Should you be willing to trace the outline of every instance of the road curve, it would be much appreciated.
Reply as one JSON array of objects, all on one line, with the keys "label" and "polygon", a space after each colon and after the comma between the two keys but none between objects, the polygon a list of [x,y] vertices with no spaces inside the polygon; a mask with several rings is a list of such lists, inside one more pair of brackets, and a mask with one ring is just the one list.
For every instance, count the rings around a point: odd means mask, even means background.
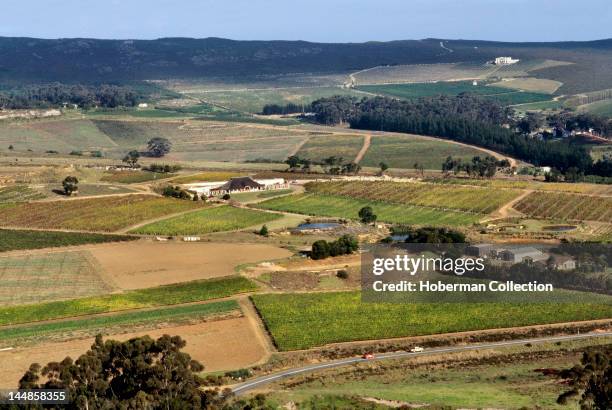
[{"label": "road curve", "polygon": [[356,357],[332,361],[325,363],[310,365],[286,370],[260,377],[234,386],[231,390],[237,396],[243,395],[252,390],[273,382],[300,374],[333,368],[336,368],[358,363],[401,358],[432,355],[436,354],[485,349],[499,347],[518,345],[529,343],[540,343],[593,338],[612,336],[612,332],[602,332],[600,333],[591,333],[561,336],[556,336],[527,339],[522,339],[489,343],[427,349],[425,351],[413,353],[409,352],[395,352],[376,355],[373,359],[364,359],[360,357]]}]

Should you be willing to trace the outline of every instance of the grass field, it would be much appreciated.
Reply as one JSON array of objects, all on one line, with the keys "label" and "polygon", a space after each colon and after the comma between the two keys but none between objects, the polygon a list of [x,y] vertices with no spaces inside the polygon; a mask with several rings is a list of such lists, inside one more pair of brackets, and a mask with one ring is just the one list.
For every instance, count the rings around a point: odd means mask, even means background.
[{"label": "grass field", "polygon": [[580,195],[546,192],[533,192],[513,206],[517,210],[531,217],[561,220],[576,220],[597,221],[601,222],[612,223],[612,197],[596,197]]},{"label": "grass field", "polygon": [[82,297],[107,293],[112,290],[111,285],[105,282],[99,274],[99,268],[87,252],[60,252],[45,254],[33,254],[21,256],[5,257],[0,257],[0,305],[5,306],[32,303],[37,303],[45,301]]},{"label": "grass field", "polygon": [[478,221],[483,216],[470,213],[462,212],[445,211],[431,208],[409,205],[395,204],[337,196],[316,194],[301,194],[272,199],[256,205],[260,208],[317,216],[325,216],[352,219],[358,219],[358,213],[361,208],[367,206],[371,206],[379,221],[384,222],[419,225],[458,226],[470,225]]},{"label": "grass field", "polygon": [[352,162],[362,147],[364,140],[363,136],[355,135],[323,135],[319,136],[311,136],[308,140],[300,149],[296,155],[302,158],[305,158],[315,162],[321,162],[323,159],[331,156],[342,157],[345,162]]},{"label": "grass field", "polygon": [[304,349],[329,343],[411,336],[493,328],[497,328],[603,318],[608,318],[612,312],[612,306],[606,305],[571,304],[513,304],[479,303],[463,304],[459,303],[439,304],[386,304],[362,303],[360,292],[339,292],[335,293],[289,294],[254,294],[252,298],[266,325],[280,350]]},{"label": "grass field", "polygon": [[244,176],[246,175],[243,173],[228,171],[207,171],[199,173],[190,175],[180,176],[173,179],[172,182],[178,184],[184,184],[200,182],[213,182],[224,181],[228,180],[233,177]]},{"label": "grass field", "polygon": [[138,222],[201,207],[202,205],[198,202],[156,197],[147,195],[130,195],[103,198],[99,198],[30,203],[8,204],[0,207],[0,226],[16,226],[28,228],[53,228],[92,231],[115,231],[138,223]]},{"label": "grass field", "polygon": [[420,83],[400,84],[363,85],[356,88],[369,93],[387,95],[404,99],[414,99],[422,97],[427,97],[439,95],[457,95],[463,93],[468,93],[482,96],[496,100],[503,104],[508,104],[508,105],[550,100],[550,95],[542,93],[517,91],[506,88],[482,84],[473,85],[471,81],[455,81],[451,82]]},{"label": "grass field", "polygon": [[180,323],[186,321],[200,321],[208,317],[221,314],[226,314],[239,309],[237,302],[232,300],[211,303],[161,308],[149,310],[116,313],[116,314],[74,319],[47,323],[37,323],[11,328],[2,329],[0,333],[0,342],[5,342],[18,340],[41,339],[49,340],[54,336],[67,334],[73,337],[77,334],[79,337],[101,333],[108,334],[110,329],[125,328],[133,329],[140,326],[148,326],[159,324]]},{"label": "grass field", "polygon": [[291,189],[283,189],[279,190],[259,191],[252,192],[248,192],[233,194],[231,199],[242,203],[273,198],[275,197],[289,194],[293,192]]},{"label": "grass field", "polygon": [[137,237],[122,235],[107,235],[91,233],[80,233],[66,232],[27,230],[20,230],[0,229],[0,252],[30,249],[39,249],[53,247],[59,247],[122,241],[127,241],[137,239]]},{"label": "grass field", "polygon": [[195,235],[216,232],[236,230],[266,223],[272,221],[281,217],[281,215],[269,213],[248,209],[239,208],[228,206],[222,206],[209,208],[157,222],[135,229],[133,233],[156,235]]},{"label": "grass field", "polygon": [[421,164],[427,169],[431,169],[440,170],[443,162],[449,155],[469,162],[475,156],[485,156],[484,152],[474,148],[466,147],[441,140],[427,139],[413,135],[403,135],[401,136],[373,136],[370,147],[360,164],[363,166],[378,167],[380,162],[384,162],[388,165],[393,168],[413,169],[415,163]]},{"label": "grass field", "polygon": [[174,177],[176,174],[165,173],[161,173],[145,171],[119,171],[115,172],[110,172],[105,174],[100,180],[106,182],[123,183],[127,184],[134,183],[139,183]]},{"label": "grass field", "polygon": [[12,186],[0,187],[0,203],[19,202],[41,199],[46,196],[40,192],[29,187],[25,185],[14,185]]},{"label": "grass field", "polygon": [[254,283],[243,277],[227,277],[223,278],[188,282],[139,290],[127,291],[123,293],[89,297],[78,299],[50,302],[28,305],[0,307],[0,326],[64,318],[76,316],[112,312],[124,310],[156,307],[169,305],[203,301],[225,297],[240,293],[253,291],[258,288]]},{"label": "grass field", "polygon": [[237,90],[217,91],[189,93],[189,95],[203,100],[229,109],[253,113],[259,113],[265,104],[274,104],[285,105],[289,103],[300,104],[307,104],[320,98],[329,97],[336,95],[353,95],[360,96],[360,94],[348,89],[343,89],[339,87],[302,87],[298,88],[281,88],[261,89]]},{"label": "grass field", "polygon": [[309,183],[306,187],[308,192],[367,200],[396,204],[405,204],[437,208],[443,210],[457,210],[483,214],[492,212],[519,195],[521,191],[506,189],[500,189],[469,187],[450,185],[445,186],[433,184],[378,181],[374,182],[366,181],[335,181],[331,182],[317,182]]},{"label": "grass field", "polygon": [[600,101],[578,107],[582,110],[587,111],[594,114],[610,118],[612,118],[612,100],[604,100]]}]

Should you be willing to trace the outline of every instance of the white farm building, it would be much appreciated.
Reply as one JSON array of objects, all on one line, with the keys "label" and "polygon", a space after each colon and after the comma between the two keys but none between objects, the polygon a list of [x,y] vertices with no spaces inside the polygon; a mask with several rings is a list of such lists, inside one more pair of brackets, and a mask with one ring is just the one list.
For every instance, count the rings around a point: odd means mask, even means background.
[{"label": "white farm building", "polygon": [[514,64],[520,61],[519,59],[514,59],[511,57],[507,56],[504,56],[500,57],[496,57],[494,61],[494,64],[497,65],[509,65]]},{"label": "white farm building", "polygon": [[218,196],[235,193],[267,190],[288,189],[290,185],[282,178],[260,179],[255,180],[250,177],[235,177],[228,181],[208,182],[193,183],[182,185],[186,190],[195,192],[199,195],[210,196]]}]

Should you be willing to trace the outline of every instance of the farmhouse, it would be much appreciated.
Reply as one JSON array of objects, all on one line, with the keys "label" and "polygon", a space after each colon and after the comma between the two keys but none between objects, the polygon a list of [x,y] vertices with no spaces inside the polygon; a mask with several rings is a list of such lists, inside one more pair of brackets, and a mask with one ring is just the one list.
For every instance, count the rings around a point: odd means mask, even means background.
[{"label": "farmhouse", "polygon": [[212,196],[220,196],[226,194],[255,191],[268,190],[285,189],[289,188],[289,184],[282,178],[263,179],[255,180],[247,176],[245,177],[238,177],[232,178],[228,181],[207,182],[186,184],[182,186],[187,190],[198,193],[199,195]]},{"label": "farmhouse", "polygon": [[553,267],[558,270],[572,270],[576,268],[576,262],[572,257],[563,255],[551,255],[550,261]]}]

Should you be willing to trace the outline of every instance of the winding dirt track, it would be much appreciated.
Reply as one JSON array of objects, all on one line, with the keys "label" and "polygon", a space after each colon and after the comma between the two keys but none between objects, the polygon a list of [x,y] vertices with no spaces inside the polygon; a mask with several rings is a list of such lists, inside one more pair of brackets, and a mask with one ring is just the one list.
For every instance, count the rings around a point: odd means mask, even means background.
[{"label": "winding dirt track", "polygon": [[363,158],[367,152],[371,144],[371,135],[367,133],[364,137],[363,145],[354,160],[354,163],[358,164]]}]

